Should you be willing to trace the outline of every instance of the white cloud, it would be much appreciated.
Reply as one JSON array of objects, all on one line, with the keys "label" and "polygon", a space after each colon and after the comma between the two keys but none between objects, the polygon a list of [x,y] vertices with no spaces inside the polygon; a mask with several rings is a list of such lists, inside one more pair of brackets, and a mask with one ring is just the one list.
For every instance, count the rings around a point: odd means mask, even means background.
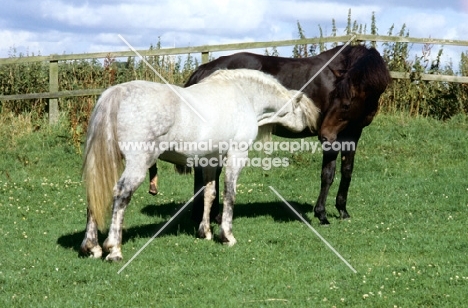
[{"label": "white cloud", "polygon": [[[298,1],[293,2],[284,0],[276,0],[273,5],[270,6],[270,14],[284,20],[298,20],[301,22],[314,22],[317,24],[324,22],[329,22],[333,19],[345,22],[347,21],[349,10],[351,9],[352,20],[358,20],[369,21],[373,11],[374,12],[380,12],[380,7],[376,5],[358,5],[336,2],[314,1],[310,1],[306,2]],[[281,6],[280,10],[276,9]]]},{"label": "white cloud", "polygon": [[[37,41],[35,41],[36,36],[35,33],[27,31],[21,31],[1,30],[0,33],[1,40],[0,41],[0,54],[7,56],[12,56],[16,53],[28,54],[32,54],[36,55],[42,51],[40,49],[42,45]],[[15,55],[18,56],[18,54]]]},{"label": "white cloud", "polygon": [[[66,25],[87,27],[100,25],[102,22],[102,16],[98,14],[95,7],[90,7],[88,1],[79,6],[75,6],[72,4],[68,4],[61,1],[56,1],[48,0],[40,3],[40,8],[42,16],[46,19],[50,19],[61,22]],[[54,9],[50,10],[52,6]]]},{"label": "white cloud", "polygon": [[[64,2],[48,0],[42,3],[42,15],[70,26],[91,27],[106,29],[162,29],[199,31],[204,30],[211,32],[230,31],[236,33],[254,29],[262,22],[267,3],[263,0],[259,1],[239,0],[203,0],[190,1],[180,0],[151,2],[142,2],[96,5],[90,6],[88,2],[79,6]],[[53,4],[54,10],[49,9]]]},{"label": "white cloud", "polygon": [[377,26],[381,35],[386,34],[391,25],[395,25],[394,34],[398,32],[405,23],[410,32],[410,36],[458,39],[468,39],[468,12],[463,11],[451,1],[441,4],[434,0],[424,2],[412,0],[391,0],[388,5],[370,0],[363,0],[356,2],[349,0],[334,0],[333,2],[308,0],[149,0],[136,0],[132,1],[114,0],[87,1],[73,0],[24,0],[20,1],[8,1],[0,12],[1,39],[0,44],[0,57],[6,57],[11,47],[16,47],[21,51],[39,52],[44,55],[52,53],[65,53],[102,52],[128,49],[116,35],[121,34],[135,47],[141,49],[148,48],[150,44],[156,44],[161,36],[162,47],[178,47],[253,41],[267,41],[297,38],[296,22],[299,21],[307,36],[317,36],[319,24],[325,35],[330,35],[333,18],[341,34],[347,21],[350,8],[352,21],[370,26],[372,13],[376,14]]},{"label": "white cloud", "polygon": [[433,37],[437,36],[437,33],[440,33],[440,30],[447,26],[447,21],[445,16],[440,14],[420,13],[416,13],[414,14],[409,14],[401,18],[402,22],[411,27],[411,31],[418,33],[424,33],[428,34]]}]

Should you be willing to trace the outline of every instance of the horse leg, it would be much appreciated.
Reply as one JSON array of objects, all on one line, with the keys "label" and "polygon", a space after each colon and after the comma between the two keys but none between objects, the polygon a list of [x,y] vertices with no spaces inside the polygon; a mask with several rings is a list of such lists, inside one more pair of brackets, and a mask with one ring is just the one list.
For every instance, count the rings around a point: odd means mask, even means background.
[{"label": "horse leg", "polygon": [[149,168],[149,174],[150,180],[149,189],[148,193],[152,195],[157,195],[158,193],[157,183],[158,181],[157,170],[158,172],[157,166],[158,165],[154,164]]},{"label": "horse leg", "polygon": [[226,169],[225,174],[225,178],[223,202],[223,208],[222,217],[219,236],[222,242],[230,246],[233,246],[237,242],[232,232],[233,211],[236,194],[236,186],[237,180],[243,167],[242,160],[248,158],[248,154],[247,152],[241,153],[234,156],[228,156]]},{"label": "horse leg", "polygon": [[[219,222],[219,179],[222,169],[221,167],[216,167],[216,175],[215,179],[216,183],[215,187],[216,189],[216,195],[211,208],[210,215],[210,219]],[[197,223],[201,222],[203,216],[204,208],[204,194],[197,195],[193,201],[192,215],[191,216],[192,220]],[[194,167],[194,193],[196,193],[204,186],[203,169],[200,167]]]},{"label": "horse leg", "polygon": [[[342,219],[351,218],[346,209],[347,197],[352,175],[354,164],[355,150],[351,151],[342,152],[341,157],[342,157],[341,164],[341,179],[336,199],[336,207],[339,212]],[[357,144],[355,142],[355,147]]]},{"label": "horse leg", "polygon": [[131,199],[131,197],[134,192],[141,184],[145,178],[146,171],[148,167],[146,164],[140,164],[145,160],[140,158],[138,163],[137,159],[131,160],[127,159],[126,167],[121,177],[114,188],[114,193],[111,224],[107,238],[104,243],[104,249],[109,252],[106,258],[107,261],[120,261],[123,257],[121,252],[122,234],[123,219],[125,210]]},{"label": "horse leg", "polygon": [[88,208],[87,213],[87,224],[86,228],[85,237],[80,247],[80,254],[85,255],[95,258],[100,258],[102,255],[102,249],[98,242],[98,230],[96,222],[90,210]]},{"label": "horse leg", "polygon": [[[201,193],[194,198],[193,202],[192,213],[191,217],[193,221],[197,223],[201,222],[202,218],[203,218],[204,204],[204,195],[205,194]],[[194,168],[194,194],[198,192],[203,186],[203,171],[202,167],[197,166],[195,167]]]},{"label": "horse leg", "polygon": [[210,218],[215,221],[219,224],[221,223],[220,207],[219,196],[220,187],[219,186],[220,180],[220,176],[222,171],[222,167],[217,167],[216,170],[216,175],[215,179],[216,187],[215,185],[216,191],[216,196],[211,207]]},{"label": "horse leg", "polygon": [[323,152],[322,168],[321,177],[321,188],[319,196],[316,205],[314,209],[314,214],[319,220],[322,225],[328,225],[329,223],[327,218],[325,209],[326,201],[330,187],[333,182],[335,173],[336,164],[336,160],[338,152],[333,151]]},{"label": "horse leg", "polygon": [[202,171],[205,184],[204,193],[204,209],[203,213],[202,220],[199,226],[198,233],[199,237],[204,238],[208,240],[212,240],[212,234],[210,226],[210,211],[214,200],[216,196],[216,188],[215,178],[216,172],[215,168],[206,167]]}]

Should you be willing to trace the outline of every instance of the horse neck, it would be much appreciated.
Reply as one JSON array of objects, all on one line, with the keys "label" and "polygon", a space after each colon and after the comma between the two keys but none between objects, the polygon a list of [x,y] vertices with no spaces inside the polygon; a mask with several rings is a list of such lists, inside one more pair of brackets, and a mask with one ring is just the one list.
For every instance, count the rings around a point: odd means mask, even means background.
[{"label": "horse neck", "polygon": [[248,79],[239,79],[238,85],[247,95],[249,101],[257,117],[258,122],[271,119],[273,124],[274,122],[279,120],[275,115],[284,105],[288,103],[291,98],[290,92],[280,90],[273,84],[259,84],[259,82]]},{"label": "horse neck", "polygon": [[[270,131],[274,124],[279,124],[294,131],[301,131],[307,128],[313,133],[317,133],[320,122],[320,110],[309,97],[298,91],[288,90],[273,83],[267,84],[261,88],[257,95],[253,95],[250,100],[256,113],[259,126],[267,125],[266,132]],[[299,95],[299,92],[301,96],[298,102],[295,95]],[[296,110],[296,108],[301,110]]]}]

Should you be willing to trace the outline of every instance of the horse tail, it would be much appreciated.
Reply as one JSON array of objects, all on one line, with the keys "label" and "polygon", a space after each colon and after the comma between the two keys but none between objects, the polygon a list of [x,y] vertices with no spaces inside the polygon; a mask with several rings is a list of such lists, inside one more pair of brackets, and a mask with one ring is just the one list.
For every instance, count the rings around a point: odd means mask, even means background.
[{"label": "horse tail", "polygon": [[92,114],[88,128],[86,146],[82,170],[82,175],[85,185],[87,195],[88,209],[91,215],[95,220],[99,230],[104,230],[106,219],[110,212],[113,196],[113,189],[119,178],[123,165],[123,158],[118,144],[116,123],[117,119],[117,114],[122,96],[122,91],[117,87],[112,87],[104,92],[99,99]]}]

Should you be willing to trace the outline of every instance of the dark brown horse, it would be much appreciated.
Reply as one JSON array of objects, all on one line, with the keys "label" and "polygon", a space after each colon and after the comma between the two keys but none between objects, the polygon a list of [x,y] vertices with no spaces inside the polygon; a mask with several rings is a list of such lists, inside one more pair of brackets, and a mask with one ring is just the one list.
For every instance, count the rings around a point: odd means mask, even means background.
[{"label": "dark brown horse", "polygon": [[[354,148],[338,151],[334,147],[328,151],[323,150],[323,157],[321,179],[321,190],[314,211],[315,216],[319,219],[321,224],[329,224],[326,214],[325,207],[327,196],[335,175],[336,159],[341,151],[341,179],[335,205],[342,219],[350,217],[346,209],[347,197],[353,170],[356,147],[364,127],[370,124],[378,109],[378,100],[391,80],[387,67],[377,50],[360,45],[356,46],[337,47],[313,57],[299,59],[259,55],[245,52],[222,57],[200,66],[191,76],[185,85],[186,87],[197,83],[215,71],[221,69],[232,69],[245,68],[259,70],[272,75],[286,88],[300,90],[307,94],[321,110],[321,124],[318,136],[322,144],[328,144],[348,142],[354,144]],[[274,134],[279,136],[291,138],[301,138],[313,135],[308,129],[298,134],[294,134],[281,127],[276,127]],[[203,211],[203,198],[195,198],[194,203],[192,217],[196,222],[200,222]],[[195,177],[194,190],[198,191],[203,185],[201,169],[195,167]],[[212,218],[219,213],[219,188],[217,187],[216,199],[212,208]],[[324,68],[327,62],[334,57],[335,58]]]}]

